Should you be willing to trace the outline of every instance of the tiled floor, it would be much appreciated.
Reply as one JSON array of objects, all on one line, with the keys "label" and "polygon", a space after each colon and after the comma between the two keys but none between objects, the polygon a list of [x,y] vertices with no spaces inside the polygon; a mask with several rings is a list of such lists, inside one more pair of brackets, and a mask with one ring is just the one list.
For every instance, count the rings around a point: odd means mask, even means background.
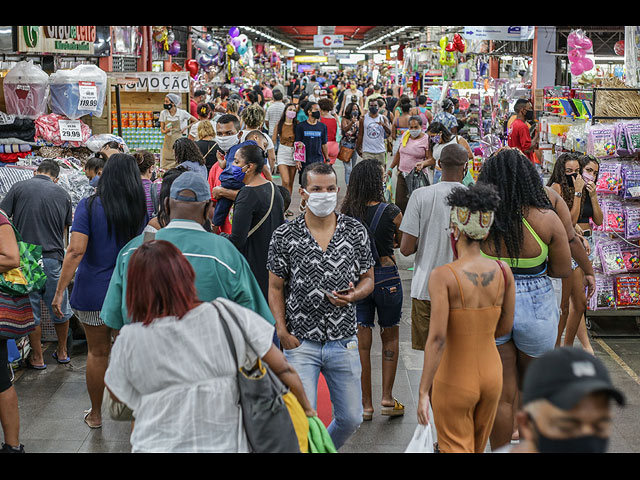
[{"label": "tiled floor", "polygon": [[[83,411],[90,406],[85,384],[86,354],[73,353],[71,365],[59,365],[49,356],[55,347],[49,343],[45,354],[48,367],[45,371],[18,371],[15,385],[18,392],[21,422],[21,441],[29,452],[130,452],[129,438],[130,426],[127,422],[115,422],[104,415],[102,429],[90,430],[83,421]],[[403,452],[410,440],[417,424],[416,409],[424,353],[412,350],[410,340],[410,288],[412,259],[397,255],[405,293],[403,315],[400,331],[400,357],[393,394],[406,406],[406,414],[402,417],[391,418],[380,416],[378,407],[371,422],[365,422],[340,451],[344,453],[392,453]],[[595,353],[607,366],[615,384],[625,392],[628,402],[627,408],[615,410],[614,426],[608,451],[622,453],[640,451],[640,419],[638,413],[640,402],[640,386],[597,342],[593,342]],[[632,338],[605,341],[631,369],[640,373],[640,340]],[[379,330],[376,326],[372,354],[372,378],[374,401],[381,397],[381,359]],[[341,165],[337,166],[342,199],[345,192],[343,170]],[[291,210],[297,211],[299,196],[296,190]]]}]

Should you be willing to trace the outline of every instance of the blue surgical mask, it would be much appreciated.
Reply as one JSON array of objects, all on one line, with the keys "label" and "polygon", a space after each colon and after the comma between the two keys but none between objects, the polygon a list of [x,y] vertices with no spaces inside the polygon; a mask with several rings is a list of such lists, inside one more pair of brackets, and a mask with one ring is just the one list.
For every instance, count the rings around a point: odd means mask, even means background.
[{"label": "blue surgical mask", "polygon": [[235,165],[231,165],[231,173],[232,173],[235,180],[242,182],[245,177],[246,173],[246,172],[243,171],[243,167],[242,167]]}]

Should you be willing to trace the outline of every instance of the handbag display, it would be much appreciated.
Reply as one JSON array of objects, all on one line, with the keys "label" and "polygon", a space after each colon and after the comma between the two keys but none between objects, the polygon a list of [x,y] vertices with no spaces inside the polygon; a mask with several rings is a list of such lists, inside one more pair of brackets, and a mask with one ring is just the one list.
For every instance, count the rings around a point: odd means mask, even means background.
[{"label": "handbag display", "polygon": [[0,292],[12,296],[18,296],[27,295],[31,292],[41,290],[44,286],[47,279],[42,258],[42,247],[38,245],[34,245],[24,242],[20,234],[4,211],[0,210],[0,214],[4,216],[10,222],[15,234],[16,240],[19,248],[20,260],[20,266],[4,273],[0,274]]},{"label": "handbag display", "polygon": [[[284,397],[289,391],[265,364],[261,362],[260,357],[246,337],[244,330],[238,323],[232,309],[227,304],[228,300],[220,298],[210,303],[215,307],[219,314],[222,326],[232,353],[237,365],[237,378],[244,428],[252,453],[300,453],[300,447],[297,435],[288,409]],[[229,321],[234,323],[240,330],[247,346],[251,349],[258,358],[255,366],[250,370],[240,366],[234,342],[228,326]]]}]

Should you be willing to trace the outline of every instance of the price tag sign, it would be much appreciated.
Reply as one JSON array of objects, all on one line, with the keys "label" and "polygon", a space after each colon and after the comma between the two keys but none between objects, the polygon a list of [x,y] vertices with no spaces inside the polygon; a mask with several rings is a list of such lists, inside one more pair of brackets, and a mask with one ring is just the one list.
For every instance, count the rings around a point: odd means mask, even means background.
[{"label": "price tag sign", "polygon": [[58,122],[60,130],[60,135],[61,141],[74,141],[78,142],[82,140],[81,124],[79,120],[59,120]]},{"label": "price tag sign", "polygon": [[78,109],[85,111],[97,111],[98,107],[97,87],[94,82],[79,82],[79,100]]}]

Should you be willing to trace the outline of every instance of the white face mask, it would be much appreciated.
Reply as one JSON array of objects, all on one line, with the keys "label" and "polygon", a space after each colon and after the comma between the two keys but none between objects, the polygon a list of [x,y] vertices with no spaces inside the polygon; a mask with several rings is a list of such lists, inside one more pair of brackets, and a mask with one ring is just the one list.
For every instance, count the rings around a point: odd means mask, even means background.
[{"label": "white face mask", "polygon": [[315,193],[309,193],[305,188],[304,192],[308,194],[309,198],[306,203],[310,211],[316,216],[322,218],[327,216],[334,212],[337,205],[337,192]]},{"label": "white face mask", "polygon": [[237,135],[233,135],[229,136],[217,136],[216,141],[221,149],[226,153],[230,150],[230,148],[234,146],[239,143],[239,139],[238,139]]},{"label": "white face mask", "polygon": [[415,138],[419,136],[422,132],[421,130],[409,130],[411,137]]}]

